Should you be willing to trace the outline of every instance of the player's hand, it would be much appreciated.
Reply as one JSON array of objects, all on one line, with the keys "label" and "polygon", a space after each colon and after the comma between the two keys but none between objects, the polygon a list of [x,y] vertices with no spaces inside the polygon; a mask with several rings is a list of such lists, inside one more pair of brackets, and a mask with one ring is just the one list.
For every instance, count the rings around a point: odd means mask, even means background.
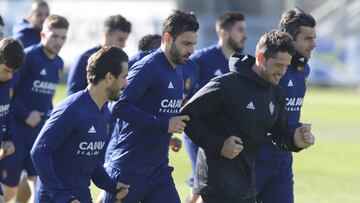
[{"label": "player's hand", "polygon": [[128,185],[118,182],[116,187],[118,192],[116,194],[116,199],[119,200],[123,199],[127,194],[128,194],[130,185]]},{"label": "player's hand", "polygon": [[186,121],[188,121],[190,120],[189,116],[185,115],[181,115],[183,116],[177,116],[170,118],[169,122],[168,133],[182,133],[184,130],[186,126]]},{"label": "player's hand", "polygon": [[176,137],[172,137],[170,140],[170,145],[171,149],[175,152],[177,152],[181,149],[182,143],[181,139],[180,139]]},{"label": "player's hand", "polygon": [[236,136],[231,136],[227,138],[224,143],[221,151],[221,155],[229,159],[232,159],[236,157],[243,149],[243,144],[241,138]]},{"label": "player's hand", "polygon": [[31,111],[29,115],[25,121],[29,126],[33,128],[37,126],[41,121],[44,114],[43,112],[39,112],[39,111],[34,110],[32,111]]},{"label": "player's hand", "polygon": [[0,151],[0,160],[2,160],[5,156],[13,154],[15,151],[15,147],[11,141],[4,141],[1,146]]},{"label": "player's hand", "polygon": [[75,199],[76,200],[73,200],[69,203],[82,203],[80,201]]},{"label": "player's hand", "polygon": [[294,144],[299,148],[307,148],[315,143],[315,138],[311,131],[311,124],[302,124],[302,126],[301,126],[296,129],[295,128],[294,139]]}]

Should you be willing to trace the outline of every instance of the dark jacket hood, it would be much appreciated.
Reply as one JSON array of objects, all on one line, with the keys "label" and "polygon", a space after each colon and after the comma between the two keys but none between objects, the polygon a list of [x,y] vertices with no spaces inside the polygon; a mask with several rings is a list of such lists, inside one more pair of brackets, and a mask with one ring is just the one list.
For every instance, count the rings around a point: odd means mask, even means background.
[{"label": "dark jacket hood", "polygon": [[229,62],[229,70],[233,72],[235,72],[244,77],[254,81],[260,85],[261,85],[268,88],[272,84],[268,82],[262,78],[256,73],[252,70],[252,66],[253,67],[255,63],[255,59],[253,56],[240,54],[239,53],[235,53],[230,57]]}]

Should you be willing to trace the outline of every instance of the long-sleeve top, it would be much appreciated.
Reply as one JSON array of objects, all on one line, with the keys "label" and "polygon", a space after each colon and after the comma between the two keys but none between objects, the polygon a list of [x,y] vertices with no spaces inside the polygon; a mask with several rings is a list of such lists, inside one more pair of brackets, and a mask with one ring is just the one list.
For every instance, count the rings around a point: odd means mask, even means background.
[{"label": "long-sleeve top", "polygon": [[51,116],[45,124],[35,142],[31,151],[31,155],[35,168],[39,175],[42,189],[48,193],[56,202],[66,202],[72,197],[80,199],[77,195],[89,190],[90,182],[91,178],[97,186],[113,194],[116,194],[116,183],[110,179],[105,170],[98,160],[98,156],[105,145],[108,127],[109,111],[105,104],[100,110],[90,96],[88,90],[84,90],[70,96],[62,103],[54,109]]},{"label": "long-sleeve top", "polygon": [[14,25],[12,32],[13,32],[13,38],[22,41],[24,48],[26,48],[39,43],[41,39],[40,36],[40,34],[41,30],[39,29],[33,28],[30,24],[26,19],[24,19],[18,23]]},{"label": "long-sleeve top", "polygon": [[87,76],[86,78],[87,73],[86,69],[88,60],[91,55],[99,50],[100,50],[101,46],[99,45],[98,45],[86,51],[76,58],[74,62],[72,64],[70,68],[67,80],[67,94],[68,96],[74,93],[84,89],[87,87]]},{"label": "long-sleeve top", "polygon": [[[183,108],[180,114],[189,115],[190,119],[187,123],[185,131],[195,144],[200,146],[197,162],[197,175],[194,187],[194,191],[201,194],[208,193],[208,194],[226,191],[234,194],[241,198],[250,198],[255,196],[255,159],[258,151],[263,142],[267,139],[268,133],[271,133],[271,139],[276,142],[284,149],[294,151],[300,151],[293,143],[293,134],[294,130],[288,127],[285,111],[285,102],[280,85],[272,85],[256,74],[251,68],[255,62],[255,58],[248,55],[241,55],[235,54],[229,61],[231,72],[220,76],[213,79],[195,94]],[[225,140],[232,135],[240,137],[244,147],[243,151],[233,159],[228,159],[221,156],[221,150]]]},{"label": "long-sleeve top", "polygon": [[177,67],[174,69],[169,62],[160,48],[140,61],[134,64],[128,75],[128,85],[122,93],[119,100],[116,103],[112,113],[124,122],[116,146],[109,163],[110,166],[119,170],[139,174],[150,175],[155,169],[168,164],[168,157],[169,143],[171,135],[167,132],[170,118],[178,114],[182,101],[183,93],[183,83],[182,79],[181,68]]},{"label": "long-sleeve top", "polygon": [[213,45],[209,47],[201,49],[195,52],[190,58],[199,65],[199,88],[203,87],[206,84],[213,78],[222,74],[229,72],[228,61],[228,60],[224,55],[221,50],[221,49],[220,45],[216,44],[218,45]]},{"label": "long-sleeve top", "polygon": [[[301,109],[303,103],[306,90],[307,83],[307,79],[310,73],[310,69],[307,63],[307,59],[297,53],[292,59],[291,63],[288,67],[286,73],[280,81],[280,85],[281,85],[284,91],[285,101],[285,109],[288,119],[288,123],[291,128],[295,129],[301,125],[300,120]],[[258,157],[262,159],[273,160],[281,160],[285,158],[291,159],[291,152],[281,150],[280,148],[268,139],[263,145],[258,155]]]},{"label": "long-sleeve top", "polygon": [[[60,72],[64,64],[62,59],[57,55],[54,59],[50,59],[45,55],[42,44],[37,44],[25,49],[26,58],[23,67],[16,74],[17,83],[15,91],[13,104],[14,124],[16,131],[16,135],[24,135],[23,138],[27,138],[34,140],[51,111],[52,105],[52,99],[55,93],[56,87],[59,81]],[[31,111],[35,110],[44,113],[42,121],[34,128],[28,126],[25,122]]]},{"label": "long-sleeve top", "polygon": [[13,132],[13,123],[10,112],[12,96],[13,96],[14,89],[14,80],[10,80],[5,82],[0,82],[0,143],[3,141],[11,141],[13,138],[12,134]]}]

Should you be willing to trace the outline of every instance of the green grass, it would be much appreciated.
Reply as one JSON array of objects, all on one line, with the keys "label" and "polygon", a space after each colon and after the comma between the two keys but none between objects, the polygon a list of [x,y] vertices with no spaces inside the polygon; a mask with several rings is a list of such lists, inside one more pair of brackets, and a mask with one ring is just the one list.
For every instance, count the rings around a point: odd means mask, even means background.
[{"label": "green grass", "polygon": [[[316,136],[316,145],[308,149],[294,155],[295,193],[295,202],[300,203],[336,203],[340,202],[347,203],[360,203],[360,160],[360,92],[356,90],[311,88],[308,92],[304,104],[302,118],[302,122],[307,123],[312,123],[313,132]],[[190,174],[190,164],[184,148],[177,153],[170,152],[170,164],[175,168],[173,174],[177,189],[183,201],[188,194],[189,189],[185,182]],[[54,99],[55,104],[65,97],[65,87],[60,85]],[[95,198],[99,190],[92,186],[92,190],[93,198]]]}]

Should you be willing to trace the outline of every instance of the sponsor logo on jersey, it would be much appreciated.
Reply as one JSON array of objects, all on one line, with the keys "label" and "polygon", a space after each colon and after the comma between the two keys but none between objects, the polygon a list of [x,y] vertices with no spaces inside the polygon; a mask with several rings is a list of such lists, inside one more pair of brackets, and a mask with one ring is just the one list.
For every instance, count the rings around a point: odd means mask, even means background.
[{"label": "sponsor logo on jersey", "polygon": [[250,102],[246,107],[247,109],[251,109],[255,110],[255,107],[252,101],[250,101]]},{"label": "sponsor logo on jersey", "polygon": [[3,105],[0,105],[0,117],[4,117],[5,116],[9,113],[10,105],[11,104],[7,104]]},{"label": "sponsor logo on jersey", "polygon": [[46,76],[47,72],[46,74],[46,70],[47,69],[43,68],[40,73],[40,75]]},{"label": "sponsor logo on jersey", "polygon": [[49,82],[47,81],[35,80],[33,83],[32,91],[35,92],[43,94],[49,94],[54,95],[56,87],[57,84],[55,83]]},{"label": "sponsor logo on jersey", "polygon": [[300,111],[301,107],[303,103],[303,98],[297,97],[299,98],[286,98],[286,108],[285,106],[286,111]]},{"label": "sponsor logo on jersey", "polygon": [[94,156],[98,155],[103,148],[105,144],[105,142],[103,141],[96,141],[92,142],[82,142],[79,144],[79,148],[77,152],[77,156],[78,155]]},{"label": "sponsor logo on jersey", "polygon": [[178,113],[182,103],[182,99],[163,99],[161,102],[161,106],[159,110],[159,112],[164,113]]},{"label": "sponsor logo on jersey", "polygon": [[94,125],[92,125],[90,129],[89,128],[88,133],[92,133],[90,134],[96,133],[96,131]]},{"label": "sponsor logo on jersey", "polygon": [[168,86],[168,89],[173,89],[174,87],[171,81],[170,82]]}]

